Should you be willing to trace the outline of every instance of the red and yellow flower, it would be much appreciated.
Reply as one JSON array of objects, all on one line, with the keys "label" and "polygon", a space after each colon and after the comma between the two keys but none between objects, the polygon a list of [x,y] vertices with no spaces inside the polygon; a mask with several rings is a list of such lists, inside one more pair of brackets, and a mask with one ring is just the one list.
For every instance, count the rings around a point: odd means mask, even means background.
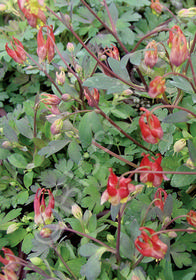
[{"label": "red and yellow flower", "polygon": [[167,251],[168,247],[166,244],[161,241],[156,233],[153,229],[146,227],[140,227],[141,235],[138,236],[135,241],[135,246],[138,251],[144,256],[148,257],[152,257],[159,260],[159,259],[163,259]]},{"label": "red and yellow flower", "polygon": [[[158,60],[158,54],[157,45],[156,41],[152,40],[154,41],[149,42],[147,46],[146,47],[147,51],[145,51],[144,59],[145,65],[151,67],[149,68],[153,68],[157,62]],[[152,49],[150,50],[147,49]]]},{"label": "red and yellow flower", "polygon": [[141,131],[142,137],[144,140],[145,141],[152,144],[158,143],[159,141],[163,136],[163,131],[161,127],[159,119],[153,114],[148,110],[142,107],[139,109],[146,112],[141,116],[139,120],[139,124]]},{"label": "red and yellow flower", "polygon": [[121,177],[117,177],[113,172],[112,168],[109,169],[110,173],[107,184],[107,188],[103,193],[101,199],[101,204],[105,203],[108,200],[111,204],[115,206],[121,203],[125,203],[127,200],[131,190],[131,186],[133,186],[130,184],[131,180],[130,178]]},{"label": "red and yellow flower", "polygon": [[165,202],[167,198],[168,195],[167,194],[165,190],[161,188],[158,188],[156,192],[155,193],[154,199],[155,199],[154,203],[156,207],[157,207],[163,211]]},{"label": "red and yellow flower", "polygon": [[26,55],[23,45],[19,40],[14,37],[13,38],[13,43],[12,41],[10,42],[13,49],[12,49],[8,47],[8,43],[6,43],[5,48],[9,56],[13,58],[14,61],[20,64],[23,64],[26,60]]},{"label": "red and yellow flower", "polygon": [[[55,44],[55,39],[53,31],[53,27],[52,25],[50,26],[43,26],[39,29],[37,37],[37,52],[39,59],[40,63],[45,60],[47,59],[48,63],[50,63],[54,57],[55,53],[54,42]],[[46,33],[47,37],[46,40],[43,35],[43,28],[45,28],[47,29]]]}]

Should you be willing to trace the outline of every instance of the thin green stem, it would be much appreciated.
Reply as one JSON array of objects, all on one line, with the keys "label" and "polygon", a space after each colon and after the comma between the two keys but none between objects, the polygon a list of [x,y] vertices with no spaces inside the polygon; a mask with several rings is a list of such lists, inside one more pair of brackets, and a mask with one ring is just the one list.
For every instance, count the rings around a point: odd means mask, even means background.
[{"label": "thin green stem", "polygon": [[120,262],[120,241],[121,225],[121,212],[119,209],[118,216],[118,223],[117,234],[116,249],[116,258],[118,265]]},{"label": "thin green stem", "polygon": [[[193,41],[191,45],[190,52],[190,58],[192,53],[193,53],[196,43],[196,32],[193,40]],[[189,64],[189,60],[188,60],[184,71],[186,75],[188,68]]]},{"label": "thin green stem", "polygon": [[190,229],[186,228],[188,229],[175,229],[161,230],[152,234],[151,236],[158,235],[158,234],[162,234],[170,232],[188,232],[186,233],[190,232],[191,233],[196,232],[196,229]]},{"label": "thin green stem", "polygon": [[109,32],[110,33],[111,33],[113,37],[117,40],[118,43],[124,51],[126,53],[128,53],[128,51],[119,38],[116,33],[116,32],[109,28],[99,17],[91,8],[84,0],[80,0],[83,4],[93,15]]},{"label": "thin green stem", "polygon": [[[180,76],[187,80],[190,84],[196,94],[196,88],[191,81],[186,75],[180,73],[174,72],[170,72],[165,74],[164,73],[163,78],[167,78],[166,77],[171,75]],[[193,75],[195,75],[194,70],[193,68]],[[192,65],[192,62],[189,64]]]},{"label": "thin green stem", "polygon": [[104,6],[106,10],[111,24],[112,30],[114,34],[117,34],[115,25],[114,24],[112,17],[109,10],[108,6],[106,2],[106,0],[103,0]]},{"label": "thin green stem", "polygon": [[72,276],[74,280],[77,280],[77,278],[73,272],[64,260],[62,256],[58,251],[55,246],[52,246],[52,247],[56,253],[58,257],[59,257],[63,264],[66,268],[68,271]]},{"label": "thin green stem", "polygon": [[185,218],[188,216],[186,215],[182,215],[178,216],[174,218],[162,227],[161,230],[164,230],[165,229],[176,220],[180,218]]},{"label": "thin green stem", "polygon": [[25,55],[26,53],[27,57],[29,57],[32,62],[34,62],[35,65],[37,65],[39,70],[43,72],[52,83],[60,94],[61,95],[63,95],[62,91],[60,89],[55,82],[43,67],[32,58],[31,55],[29,55],[25,50]]},{"label": "thin green stem", "polygon": [[120,156],[106,148],[102,146],[95,141],[93,139],[92,144],[94,145],[105,152],[113,156],[129,165],[135,168],[139,167],[138,166],[132,162],[129,161]]},{"label": "thin green stem", "polygon": [[65,226],[63,229],[66,231],[67,231],[77,234],[77,235],[85,237],[97,243],[106,248],[107,248],[108,251],[114,254],[116,254],[116,250],[103,242],[87,234],[80,232],[77,231],[73,229],[69,228]]},{"label": "thin green stem", "polygon": [[[191,70],[192,74],[195,85],[196,87],[196,76],[193,66],[191,58],[189,56],[189,60],[188,58],[189,62],[189,63]],[[196,94],[196,89],[195,92]]]},{"label": "thin green stem", "polygon": [[128,134],[121,128],[111,119],[101,110],[97,103],[91,95],[88,88],[86,88],[86,91],[89,97],[92,101],[94,105],[94,107],[97,107],[95,108],[99,110],[95,112],[98,113],[101,115],[107,120],[118,130],[129,139],[135,144],[140,147],[149,152],[153,152],[151,151],[147,148],[141,144],[133,138]]},{"label": "thin green stem", "polygon": [[174,108],[185,111],[190,114],[196,118],[196,114],[189,110],[180,106],[174,105],[161,105],[157,106],[157,107],[152,109],[151,112],[152,113],[156,110],[160,108]]},{"label": "thin green stem", "polygon": [[83,47],[97,62],[101,67],[114,77],[126,84],[130,86],[130,87],[140,91],[145,92],[145,88],[141,86],[139,86],[133,83],[129,82],[125,80],[115,73],[101,61],[95,56],[95,55],[85,44],[73,29],[70,23],[69,26],[66,22],[65,18],[64,20],[64,16],[62,13],[62,19],[54,12],[49,8],[47,6],[47,9],[61,21],[69,30]]}]

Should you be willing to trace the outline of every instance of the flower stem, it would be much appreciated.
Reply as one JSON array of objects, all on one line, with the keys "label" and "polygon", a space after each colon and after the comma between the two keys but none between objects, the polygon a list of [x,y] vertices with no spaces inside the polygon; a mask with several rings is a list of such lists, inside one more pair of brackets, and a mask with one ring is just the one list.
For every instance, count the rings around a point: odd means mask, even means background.
[{"label": "flower stem", "polygon": [[156,110],[160,108],[174,108],[185,111],[190,114],[196,118],[196,114],[189,110],[180,106],[174,105],[161,105],[157,106],[157,107],[152,109],[151,112],[152,113]]},{"label": "flower stem", "polygon": [[120,240],[121,224],[121,212],[119,209],[118,216],[118,222],[117,235],[116,250],[116,258],[118,265],[120,262]]},{"label": "flower stem", "polygon": [[116,250],[103,242],[85,233],[79,232],[73,229],[69,228],[65,226],[63,229],[66,231],[72,232],[80,236],[86,237],[87,238],[97,243],[106,248],[107,248],[108,251],[114,254],[116,254]]}]

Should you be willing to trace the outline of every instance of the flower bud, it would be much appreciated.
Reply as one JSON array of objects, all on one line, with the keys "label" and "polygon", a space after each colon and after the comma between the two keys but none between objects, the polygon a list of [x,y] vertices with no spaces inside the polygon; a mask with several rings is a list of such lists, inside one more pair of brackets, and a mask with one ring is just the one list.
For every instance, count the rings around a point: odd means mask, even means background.
[{"label": "flower bud", "polygon": [[61,97],[64,102],[66,102],[71,99],[71,96],[68,94],[63,94],[62,97]]},{"label": "flower bud", "polygon": [[12,143],[9,141],[5,141],[2,143],[2,147],[6,149],[12,148]]},{"label": "flower bud", "polygon": [[178,16],[181,18],[188,18],[196,16],[196,7],[192,7],[188,9],[183,9],[179,11],[178,12]]},{"label": "flower bud", "polygon": [[31,263],[37,266],[41,265],[42,263],[43,265],[43,260],[41,258],[37,257],[32,257],[34,258],[30,258]]},{"label": "flower bud", "polygon": [[186,140],[185,139],[181,139],[177,141],[176,141],[174,145],[174,153],[177,153],[181,151],[186,145]]},{"label": "flower bud", "polygon": [[16,223],[11,224],[10,226],[8,226],[7,230],[7,234],[13,233],[13,232],[17,230],[19,225]]},{"label": "flower bud", "polygon": [[58,119],[56,120],[55,120],[51,126],[50,130],[51,128],[51,133],[54,135],[58,134],[62,131],[63,125],[63,120],[62,119]]},{"label": "flower bud", "polygon": [[170,238],[174,238],[178,236],[177,235],[175,231],[170,231],[169,233],[168,231],[168,235]]},{"label": "flower bud", "polygon": [[52,232],[53,231],[49,228],[45,228],[47,227],[43,228],[40,232],[41,237],[43,238],[47,238],[51,236]]},{"label": "flower bud", "polygon": [[77,64],[75,68],[75,69],[78,74],[82,72],[82,67],[81,66]]},{"label": "flower bud", "polygon": [[74,51],[74,47],[73,43],[68,42],[67,46],[67,50],[70,52],[73,52]]},{"label": "flower bud", "polygon": [[195,169],[196,167],[193,162],[190,158],[188,158],[185,165],[189,168],[191,169]]},{"label": "flower bud", "polygon": [[79,220],[81,220],[83,215],[82,212],[81,208],[76,204],[73,204],[72,207],[72,213],[75,218]]},{"label": "flower bud", "polygon": [[63,71],[59,72],[61,73],[56,72],[56,83],[59,85],[63,85],[65,82],[65,72]]},{"label": "flower bud", "polygon": [[1,12],[6,10],[6,5],[4,4],[0,4],[0,10]]}]

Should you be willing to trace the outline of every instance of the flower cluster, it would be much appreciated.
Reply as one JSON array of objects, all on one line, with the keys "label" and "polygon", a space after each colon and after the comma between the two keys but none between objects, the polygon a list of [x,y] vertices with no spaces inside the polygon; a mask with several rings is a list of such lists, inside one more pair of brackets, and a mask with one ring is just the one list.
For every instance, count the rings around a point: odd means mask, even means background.
[{"label": "flower cluster", "polygon": [[140,227],[141,235],[138,236],[135,241],[135,246],[140,253],[144,256],[148,257],[152,257],[159,260],[159,259],[163,259],[167,251],[167,245],[161,241],[156,233],[153,229],[146,227]]},{"label": "flower cluster", "polygon": [[141,130],[142,137],[144,140],[145,141],[152,144],[158,143],[159,141],[163,136],[163,131],[161,127],[159,119],[153,114],[148,110],[142,107],[139,109],[146,112],[140,117],[139,121],[139,125]]}]

